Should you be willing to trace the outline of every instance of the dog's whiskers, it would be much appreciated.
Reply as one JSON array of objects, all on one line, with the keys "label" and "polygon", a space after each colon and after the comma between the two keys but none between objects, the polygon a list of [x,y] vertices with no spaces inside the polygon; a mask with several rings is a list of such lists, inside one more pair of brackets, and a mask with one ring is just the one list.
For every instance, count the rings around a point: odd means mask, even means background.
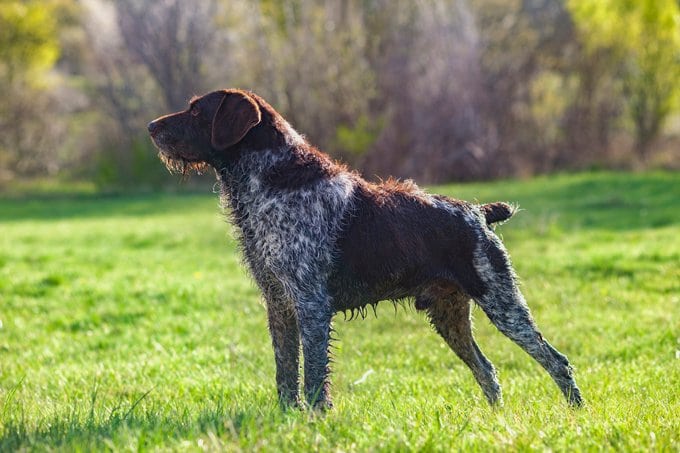
[{"label": "dog's whiskers", "polygon": [[162,161],[168,171],[173,174],[179,174],[186,178],[192,172],[200,175],[209,169],[209,165],[204,162],[194,162],[181,158],[177,158],[170,155],[164,151],[159,151],[158,155],[160,160]]}]

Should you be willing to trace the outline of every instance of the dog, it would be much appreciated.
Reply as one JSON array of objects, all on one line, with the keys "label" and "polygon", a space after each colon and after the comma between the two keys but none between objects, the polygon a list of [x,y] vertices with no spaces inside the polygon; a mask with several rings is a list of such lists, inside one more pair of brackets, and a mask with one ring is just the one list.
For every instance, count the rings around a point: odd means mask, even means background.
[{"label": "dog", "polygon": [[[520,289],[507,252],[491,226],[511,218],[515,208],[502,202],[478,205],[440,195],[428,194],[411,181],[400,182],[392,179],[373,184],[310,145],[263,99],[250,91],[231,89],[216,91],[191,99],[186,110],[161,117],[147,124],[149,132],[163,162],[171,172],[200,172],[213,168],[221,185],[221,201],[236,227],[245,261],[265,300],[276,365],[276,380],[279,399],[284,406],[308,405],[322,410],[332,407],[329,385],[329,347],[334,313],[364,311],[380,301],[414,300],[416,309],[426,311],[435,330],[471,370],[490,405],[501,403],[501,390],[495,368],[478,347],[471,330],[471,300],[481,307],[492,323],[546,369],[571,405],[580,406],[583,401],[568,359],[549,344],[537,328]],[[304,356],[304,402],[300,395],[300,345]]]}]

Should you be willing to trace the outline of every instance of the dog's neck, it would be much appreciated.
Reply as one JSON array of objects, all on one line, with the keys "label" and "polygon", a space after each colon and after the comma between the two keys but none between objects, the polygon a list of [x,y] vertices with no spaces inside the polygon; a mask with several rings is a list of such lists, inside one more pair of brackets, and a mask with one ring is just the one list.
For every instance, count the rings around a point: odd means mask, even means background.
[{"label": "dog's neck", "polygon": [[216,170],[221,187],[221,196],[223,207],[231,212],[232,219],[238,224],[240,216],[247,215],[247,210],[257,208],[252,205],[257,197],[260,203],[263,197],[274,196],[282,191],[293,191],[302,189],[318,182],[325,181],[343,173],[347,174],[348,181],[354,177],[344,166],[335,162],[328,156],[315,149],[280,115],[264,101],[258,98],[262,114],[262,122],[252,129],[241,142],[211,163]]},{"label": "dog's neck", "polygon": [[233,179],[229,176],[236,174],[240,175],[261,173],[298,150],[302,151],[311,147],[295,129],[267,104],[262,107],[262,122],[251,130],[242,141],[226,150],[215,152],[209,164],[214,167],[221,182]]},{"label": "dog's neck", "polygon": [[240,152],[240,156],[235,160],[231,162],[219,162],[219,170],[216,170],[221,184],[229,193],[238,193],[244,190],[254,182],[273,170],[279,164],[289,158],[293,150],[287,148],[285,149],[251,150],[244,150]]},{"label": "dog's neck", "polygon": [[300,144],[265,150],[244,150],[237,161],[223,166],[217,172],[221,190],[220,190],[222,205],[237,226],[241,226],[240,220],[259,204],[271,199],[280,198],[281,194],[308,190],[313,186],[319,187],[318,184],[333,186],[330,192],[338,192],[341,198],[346,196],[345,190],[352,192],[359,176],[351,172],[343,165],[335,162],[329,157],[313,148],[300,137]]}]

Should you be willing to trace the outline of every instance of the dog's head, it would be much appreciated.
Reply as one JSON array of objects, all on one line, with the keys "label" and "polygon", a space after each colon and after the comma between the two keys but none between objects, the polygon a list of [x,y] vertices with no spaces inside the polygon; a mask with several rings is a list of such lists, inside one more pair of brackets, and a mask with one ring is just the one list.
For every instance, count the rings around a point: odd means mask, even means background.
[{"label": "dog's head", "polygon": [[159,156],[169,170],[184,173],[191,170],[200,172],[208,166],[218,167],[237,159],[241,151],[245,149],[253,150],[272,147],[285,140],[285,132],[281,130],[282,119],[269,105],[256,95],[240,90],[220,90],[192,99],[186,110],[163,116],[149,123],[148,130],[154,143],[159,150]]}]

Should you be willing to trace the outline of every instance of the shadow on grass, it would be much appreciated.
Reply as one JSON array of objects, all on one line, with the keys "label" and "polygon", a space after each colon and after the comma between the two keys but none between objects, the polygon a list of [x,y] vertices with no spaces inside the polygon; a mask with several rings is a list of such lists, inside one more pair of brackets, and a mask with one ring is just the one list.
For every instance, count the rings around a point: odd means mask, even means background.
[{"label": "shadow on grass", "polygon": [[[617,231],[662,227],[680,222],[680,175],[672,172],[634,173],[601,172],[544,176],[525,181],[502,181],[437,187],[431,190],[467,200],[494,201],[500,199],[518,204],[524,210],[505,228],[511,228],[515,225],[526,227],[547,218],[553,219],[563,228],[603,229]],[[187,212],[197,209],[216,209],[218,196],[207,189],[184,193],[119,194],[115,195],[89,194],[53,198],[37,197],[0,199],[0,221],[45,220],[103,217],[141,217],[166,213]]]},{"label": "shadow on grass", "polygon": [[285,412],[272,405],[261,407],[260,402],[253,402],[253,406],[248,408],[239,407],[229,408],[221,401],[214,402],[196,414],[185,411],[178,413],[173,410],[151,409],[139,415],[135,414],[135,407],[141,398],[125,411],[114,407],[105,418],[93,411],[84,416],[75,411],[66,416],[42,421],[34,428],[29,428],[21,418],[5,423],[0,440],[0,451],[15,451],[29,449],[47,450],[55,448],[62,448],[68,450],[100,450],[105,447],[115,449],[133,446],[138,450],[148,447],[160,447],[171,445],[175,442],[194,441],[210,436],[215,436],[223,442],[237,442],[248,433],[258,433],[261,427],[267,425],[277,425],[286,419],[304,416],[301,412],[293,410]]},{"label": "shadow on grass", "polygon": [[91,194],[71,195],[63,197],[51,198],[0,199],[1,221],[52,220],[79,218],[120,217],[142,217],[175,212],[189,211],[199,206],[210,206],[216,210],[218,203],[218,196],[208,190],[204,192],[170,193],[128,194]]},{"label": "shadow on grass", "polygon": [[479,195],[472,195],[486,202],[500,199],[518,204],[523,211],[504,228],[530,227],[546,219],[556,223],[561,229],[592,229],[622,231],[662,227],[680,223],[680,174],[671,172],[629,173],[601,172],[543,176],[522,182],[502,181],[481,185],[442,187],[443,191],[454,196],[468,193],[468,189],[479,189]]}]

